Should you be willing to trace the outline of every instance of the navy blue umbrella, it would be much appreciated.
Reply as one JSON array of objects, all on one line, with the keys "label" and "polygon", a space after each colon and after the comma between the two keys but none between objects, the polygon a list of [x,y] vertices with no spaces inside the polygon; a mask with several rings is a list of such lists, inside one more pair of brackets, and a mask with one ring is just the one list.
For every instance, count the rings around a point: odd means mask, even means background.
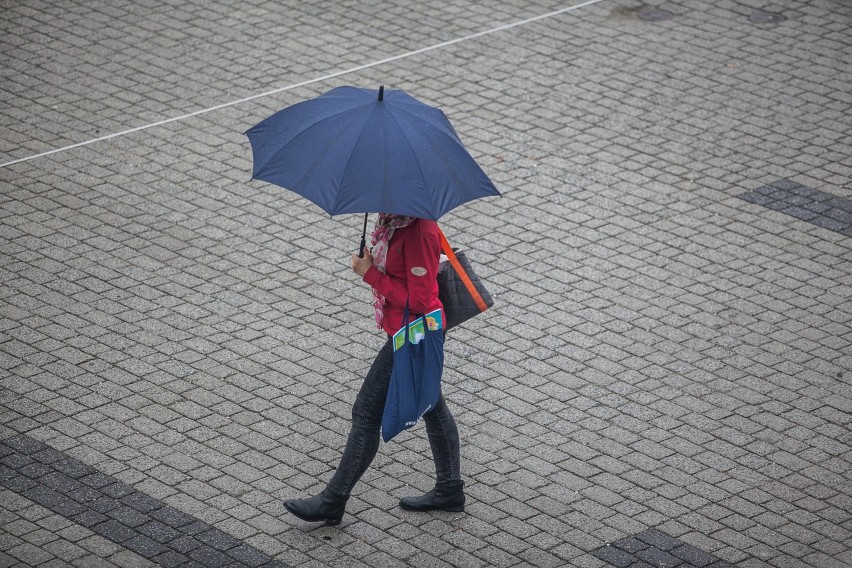
[{"label": "navy blue umbrella", "polygon": [[451,209],[476,198],[501,195],[465,148],[454,129],[442,111],[426,104],[399,90],[374,90],[352,87],[337,87],[316,98],[293,105],[274,114],[247,131],[253,154],[253,178],[276,184],[304,196],[330,214],[383,212],[436,220]]}]

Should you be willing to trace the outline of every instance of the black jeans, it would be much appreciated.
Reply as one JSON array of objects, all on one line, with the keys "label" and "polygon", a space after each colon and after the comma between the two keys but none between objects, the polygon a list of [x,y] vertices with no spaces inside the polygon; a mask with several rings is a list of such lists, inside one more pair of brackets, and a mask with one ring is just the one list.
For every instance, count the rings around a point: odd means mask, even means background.
[{"label": "black jeans", "polygon": [[[352,427],[340,463],[327,488],[331,493],[348,496],[357,482],[372,462],[378,450],[380,439],[381,424],[393,363],[393,347],[390,338],[379,352],[369,371],[352,408]],[[459,436],[455,421],[442,395],[435,408],[423,415],[435,465],[437,483],[444,484],[461,483]]]}]

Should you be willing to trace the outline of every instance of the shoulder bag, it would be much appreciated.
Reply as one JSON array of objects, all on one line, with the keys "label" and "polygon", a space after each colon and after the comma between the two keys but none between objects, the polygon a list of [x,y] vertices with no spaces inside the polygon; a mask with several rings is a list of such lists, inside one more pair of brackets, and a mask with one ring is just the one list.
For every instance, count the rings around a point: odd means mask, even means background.
[{"label": "shoulder bag", "polygon": [[439,298],[442,302],[448,330],[481,313],[493,305],[492,297],[477,275],[463,251],[452,248],[443,233],[439,229],[442,251],[448,260],[440,262],[437,278],[439,289]]}]

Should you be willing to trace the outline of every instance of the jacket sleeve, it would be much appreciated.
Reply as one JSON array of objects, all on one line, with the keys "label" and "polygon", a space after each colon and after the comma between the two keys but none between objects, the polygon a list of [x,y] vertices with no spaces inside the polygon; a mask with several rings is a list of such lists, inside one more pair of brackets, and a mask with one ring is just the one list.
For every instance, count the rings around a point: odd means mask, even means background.
[{"label": "jacket sleeve", "polygon": [[437,293],[437,276],[440,254],[440,240],[438,234],[437,224],[431,221],[421,220],[406,234],[403,252],[405,264],[405,279],[391,277],[371,267],[364,276],[364,280],[395,305],[404,306],[408,296],[411,313],[425,313],[432,304]]}]

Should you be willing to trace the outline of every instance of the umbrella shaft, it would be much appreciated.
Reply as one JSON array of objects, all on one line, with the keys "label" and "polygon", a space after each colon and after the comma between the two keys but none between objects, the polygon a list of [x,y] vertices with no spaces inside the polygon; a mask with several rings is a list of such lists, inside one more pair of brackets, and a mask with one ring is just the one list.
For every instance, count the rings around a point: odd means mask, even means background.
[{"label": "umbrella shaft", "polygon": [[368,220],[368,213],[365,213],[364,224],[361,240],[359,254],[359,258],[364,258],[364,252],[366,245],[366,232]]}]

